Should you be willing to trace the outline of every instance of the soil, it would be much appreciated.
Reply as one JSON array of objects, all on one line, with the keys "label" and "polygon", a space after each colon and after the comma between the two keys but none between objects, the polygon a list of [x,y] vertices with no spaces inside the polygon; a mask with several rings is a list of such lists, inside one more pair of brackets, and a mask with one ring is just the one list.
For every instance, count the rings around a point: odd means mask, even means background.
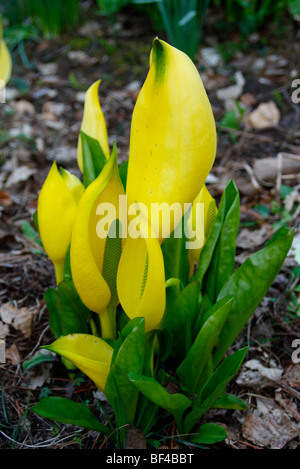
[{"label": "soil", "polygon": [[[26,370],[23,365],[40,347],[53,341],[47,310],[43,296],[47,288],[54,285],[54,271],[51,263],[36,240],[28,235],[28,224],[33,227],[32,217],[36,209],[39,191],[54,159],[62,166],[79,175],[76,158],[76,146],[82,117],[84,92],[96,79],[101,78],[100,98],[108,129],[110,143],[117,142],[119,162],[127,160],[131,115],[136,99],[147,73],[152,40],[156,35],[166,40],[164,32],[155,30],[145,15],[127,8],[118,15],[114,27],[106,17],[92,15],[89,9],[83,12],[80,26],[74,31],[67,31],[58,39],[25,42],[27,64],[15,48],[13,77],[7,88],[7,103],[0,105],[0,299],[1,305],[10,305],[26,313],[28,321],[20,325],[16,321],[0,322],[0,336],[6,340],[6,362],[0,365],[1,398],[0,411],[0,448],[11,449],[48,448],[89,449],[110,448],[111,442],[95,432],[43,419],[30,410],[43,395],[60,395],[87,404],[99,416],[103,407],[110,411],[92,382],[80,375],[75,380],[70,377],[59,359]],[[244,38],[235,30],[218,29],[220,14],[213,11],[207,21],[201,47],[195,61],[210,99],[218,128],[218,148],[209,189],[218,202],[229,179],[234,180],[241,194],[241,220],[236,259],[237,266],[267,242],[276,228],[282,224],[299,230],[300,138],[300,105],[292,101],[292,81],[300,76],[300,43],[299,24],[284,19],[280,25],[269,24],[268,28]],[[300,423],[300,365],[292,361],[293,341],[300,338],[299,264],[292,251],[288,256],[277,278],[234,346],[250,345],[247,360],[257,360],[263,367],[279,372],[280,379],[254,382],[252,374],[246,381],[242,373],[231,382],[228,390],[245,399],[250,407],[247,411],[211,411],[207,418],[225,425],[229,436],[224,442],[214,445],[214,449],[299,448]],[[244,83],[237,99],[243,111],[237,127],[221,124],[228,105],[218,94],[219,90],[235,84],[236,71],[243,75]],[[249,116],[260,104],[271,102],[276,106],[280,116],[279,120],[264,129],[249,123]],[[162,447],[175,448],[182,445],[173,425],[150,438]],[[213,48],[221,54],[216,64],[208,63],[202,52],[204,48]],[[282,154],[282,172],[279,165],[265,166],[265,159],[271,157],[279,159]],[[286,170],[286,165],[292,160],[299,169]],[[133,443],[139,445],[136,434]],[[263,166],[257,169],[259,160]]]}]

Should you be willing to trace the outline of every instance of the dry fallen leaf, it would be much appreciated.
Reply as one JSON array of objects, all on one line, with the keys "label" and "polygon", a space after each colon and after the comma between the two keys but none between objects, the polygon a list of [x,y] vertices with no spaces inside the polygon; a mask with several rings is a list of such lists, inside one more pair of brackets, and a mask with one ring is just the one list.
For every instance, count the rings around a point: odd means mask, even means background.
[{"label": "dry fallen leaf", "polygon": [[0,339],[5,339],[5,338],[9,333],[9,327],[8,325],[4,323],[0,320]]},{"label": "dry fallen leaf", "polygon": [[95,64],[99,61],[97,57],[91,57],[86,53],[85,52],[80,50],[75,50],[77,51],[71,51],[67,53],[68,58],[73,62],[83,65],[87,66],[88,65],[93,65]]},{"label": "dry fallen leaf", "polygon": [[244,104],[245,106],[250,107],[254,106],[256,103],[256,99],[254,95],[250,93],[244,93],[240,98],[240,102]]},{"label": "dry fallen leaf", "polygon": [[276,105],[273,101],[269,101],[271,102],[262,103],[253,111],[249,114],[245,116],[245,125],[257,129],[262,129],[272,127],[278,125],[280,118],[280,112]]},{"label": "dry fallen leaf", "polygon": [[11,198],[7,193],[0,189],[0,206],[7,207],[11,206],[13,203],[12,199]]},{"label": "dry fallen leaf", "polygon": [[76,147],[65,146],[61,146],[54,149],[52,149],[48,152],[46,156],[48,160],[54,161],[55,160],[60,164],[65,164],[75,162],[77,161],[77,151]]},{"label": "dry fallen leaf", "polygon": [[217,90],[216,94],[218,99],[225,102],[231,100],[238,99],[240,96],[243,90],[245,83],[245,79],[243,75],[240,71],[237,71],[234,76],[236,83],[236,84],[229,86],[229,87]]},{"label": "dry fallen leaf", "polygon": [[36,173],[36,169],[28,167],[24,165],[17,168],[11,173],[6,182],[5,185],[6,188],[13,186],[13,185],[27,180],[33,175]]},{"label": "dry fallen leaf", "polygon": [[54,75],[57,73],[58,65],[57,63],[53,62],[49,62],[47,63],[39,63],[38,62],[37,67],[40,73],[44,76]]},{"label": "dry fallen leaf", "polygon": [[18,349],[16,344],[14,344],[6,350],[6,360],[10,361],[13,365],[18,365],[21,361],[21,356]]},{"label": "dry fallen leaf", "polygon": [[126,441],[125,446],[126,449],[146,449],[146,440],[142,430],[130,425],[127,429]]},{"label": "dry fallen leaf", "polygon": [[[43,387],[45,383],[49,382],[50,378],[51,380],[52,363],[43,363],[43,367],[37,367],[33,369],[28,370],[27,369],[25,374],[29,377],[31,378],[27,384],[28,389],[35,389]],[[38,369],[38,374],[37,372]]]},{"label": "dry fallen leaf", "polygon": [[291,386],[296,385],[300,382],[300,364],[293,364],[286,372],[283,377],[287,384]]},{"label": "dry fallen leaf", "polygon": [[245,228],[241,230],[240,231],[237,238],[237,246],[243,249],[253,249],[265,243],[268,238],[269,238],[270,234],[269,230],[264,226],[263,225],[260,229],[252,230]]},{"label": "dry fallen leaf", "polygon": [[221,55],[217,52],[216,48],[212,47],[203,47],[200,52],[202,60],[204,66],[209,67],[215,67],[221,63],[222,59]]},{"label": "dry fallen leaf", "polygon": [[14,304],[10,303],[6,303],[0,306],[0,320],[7,325],[11,325],[17,330],[21,331],[25,338],[30,338],[31,334],[32,319],[36,311],[30,309],[27,307],[17,308]]},{"label": "dry fallen leaf", "polygon": [[281,167],[279,168],[279,162],[278,157],[269,157],[265,158],[256,159],[254,162],[253,168],[255,176],[259,181],[263,181],[267,182],[276,181],[278,174],[279,170],[280,169],[282,175],[291,174],[295,174],[300,171],[300,159],[299,161],[292,159],[282,158]]},{"label": "dry fallen leaf", "polygon": [[261,364],[259,360],[255,359],[251,359],[244,364],[240,373],[236,381],[237,384],[245,386],[252,387],[262,388],[268,386],[277,386],[281,379],[284,370],[278,368],[272,367],[266,367]]},{"label": "dry fallen leaf", "polygon": [[300,435],[300,425],[292,421],[286,412],[282,409],[278,407],[273,399],[261,397],[256,397],[257,409],[247,415],[242,427],[244,438],[259,446],[265,447],[269,447],[272,449],[282,449],[287,443]]},{"label": "dry fallen leaf", "polygon": [[23,116],[27,114],[33,116],[34,116],[36,112],[34,107],[32,103],[26,100],[20,100],[13,103],[13,107],[16,112],[18,116]]},{"label": "dry fallen leaf", "polygon": [[284,399],[282,395],[282,393],[279,390],[275,391],[275,399],[278,404],[286,411],[289,416],[293,418],[297,421],[300,422],[300,413],[297,408],[297,406],[295,402],[293,402],[293,399]]},{"label": "dry fallen leaf", "polygon": [[[286,210],[289,212],[291,212],[294,206],[294,204],[300,204],[300,188],[299,186],[295,188],[294,189],[291,193],[287,195],[284,201],[284,205]],[[300,160],[299,163],[300,165]]]}]

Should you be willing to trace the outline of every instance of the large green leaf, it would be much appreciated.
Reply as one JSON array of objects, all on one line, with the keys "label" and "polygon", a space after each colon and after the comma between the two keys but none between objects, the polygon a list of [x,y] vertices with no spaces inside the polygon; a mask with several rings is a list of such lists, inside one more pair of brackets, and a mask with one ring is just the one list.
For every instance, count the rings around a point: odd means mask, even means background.
[{"label": "large green leaf", "polygon": [[[188,281],[189,270],[188,251],[186,248],[186,239],[184,227],[184,218],[183,218],[180,226],[171,233],[170,237],[165,239],[161,246],[162,251],[164,260],[165,270],[165,275],[166,281],[171,278],[179,278],[185,286]],[[181,229],[181,236],[178,235],[178,229]]]},{"label": "large green leaf", "polygon": [[215,401],[214,405],[213,403],[213,408],[226,409],[243,410],[247,410],[248,408],[247,404],[240,398],[232,394],[224,393]]},{"label": "large green leaf", "polygon": [[195,338],[199,332],[201,328],[211,313],[212,304],[207,294],[206,293],[202,295],[199,295],[199,300],[198,304],[196,320],[194,326],[193,333],[193,337]]},{"label": "large green leaf", "polygon": [[229,381],[232,379],[239,369],[249,348],[246,347],[241,349],[224,359],[223,361],[205,383],[197,397],[194,401],[191,412],[185,417],[184,424],[184,430],[189,433],[194,426],[205,413],[209,409],[210,409],[221,395]]},{"label": "large green leaf", "polygon": [[212,313],[208,318],[201,329],[191,347],[185,359],[181,363],[177,369],[176,372],[181,381],[191,394],[198,390],[198,388],[201,382],[201,376],[205,366],[214,346],[215,346],[222,328],[232,306],[233,300],[231,297],[227,297],[214,305]]},{"label": "large green leaf", "polygon": [[107,380],[105,390],[106,395],[115,412],[117,427],[121,427],[130,424],[134,424],[135,415],[139,391],[129,379],[128,374],[132,371],[138,373],[142,373],[144,364],[145,344],[145,322],[144,318],[133,318],[123,329],[116,343],[112,360],[111,368]]},{"label": "large green leaf", "polygon": [[64,280],[54,289],[49,287],[44,296],[49,313],[49,321],[51,329],[56,338],[72,333],[89,333],[88,317],[90,312],[82,302],[77,292],[72,280]]},{"label": "large green leaf", "polygon": [[[193,324],[195,320],[195,315],[198,304],[198,300],[200,292],[200,284],[196,281],[189,284],[175,296],[171,302],[167,301],[166,311],[163,322],[162,328],[172,335],[173,339],[173,346],[172,355],[182,359],[185,356],[191,345]],[[169,298],[170,294],[174,292],[174,288],[172,291],[168,288]]]},{"label": "large green leaf", "polygon": [[221,209],[223,213],[223,221],[214,251],[211,262],[205,276],[203,283],[212,303],[216,300],[219,292],[231,274],[233,273],[235,264],[236,240],[239,227],[239,193],[235,185],[231,181],[228,185],[224,193]]},{"label": "large green leaf", "polygon": [[[136,411],[136,416],[135,423],[137,427],[142,429],[145,435],[150,430],[156,419],[156,415],[158,411],[158,407],[153,402],[148,399],[141,393],[139,393],[138,401]],[[157,344],[157,339],[159,342],[159,336],[162,331],[154,330],[146,334],[144,365],[142,374],[143,376],[152,377],[155,373],[155,369],[157,364],[153,359],[156,348],[161,348],[161,343]]]},{"label": "large green leaf", "polygon": [[200,444],[213,444],[217,442],[223,441],[227,436],[227,432],[226,432],[225,428],[218,424],[212,423],[207,423],[202,425],[198,428],[196,433],[189,437],[189,441]]},{"label": "large green leaf", "polygon": [[[203,248],[200,255],[199,265],[194,277],[204,284],[206,290],[208,290],[211,301],[214,302],[215,291],[222,283],[228,274],[230,275],[234,267],[234,260],[236,245],[236,235],[239,219],[239,195],[236,187],[231,180],[227,186],[222,196],[217,214],[212,225],[210,235]],[[212,269],[207,287],[203,279],[205,275],[209,275],[209,269]],[[227,246],[226,242],[230,243]]]},{"label": "large green leaf", "polygon": [[292,243],[293,237],[293,230],[283,226],[271,239],[264,248],[249,257],[230,277],[219,293],[218,300],[229,295],[234,297],[233,306],[221,332],[218,347],[213,357],[214,367],[218,364],[243,328],[269,289],[280,270],[283,263]]},{"label": "large green leaf", "polygon": [[37,414],[42,417],[47,418],[65,424],[70,424],[90,429],[104,434],[109,435],[113,438],[112,429],[101,423],[87,407],[65,398],[55,396],[51,396],[43,399],[36,404],[32,409]]},{"label": "large green leaf", "polygon": [[182,417],[185,410],[191,405],[191,401],[183,394],[179,393],[170,394],[158,381],[153,378],[140,375],[136,373],[130,372],[128,376],[130,380],[139,390],[146,398],[153,402],[158,406],[164,409],[172,415],[173,415],[177,423],[178,429],[180,432],[182,429]]},{"label": "large green leaf", "polygon": [[89,136],[82,131],[80,131],[80,136],[82,144],[83,166],[83,183],[86,188],[90,184],[95,180],[102,170],[107,161],[104,153],[98,141]]}]

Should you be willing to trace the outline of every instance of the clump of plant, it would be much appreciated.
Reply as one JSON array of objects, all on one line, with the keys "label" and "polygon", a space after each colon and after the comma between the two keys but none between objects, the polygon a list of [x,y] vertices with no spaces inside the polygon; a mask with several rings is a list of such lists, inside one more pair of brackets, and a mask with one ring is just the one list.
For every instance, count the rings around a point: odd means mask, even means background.
[{"label": "clump of plant", "polygon": [[[247,353],[247,347],[232,352],[231,346],[274,281],[291,246],[294,231],[285,227],[280,228],[263,248],[235,269],[236,239],[239,227],[239,193],[233,182],[228,183],[218,206],[204,183],[214,163],[216,151],[216,127],[211,107],[198,72],[191,59],[181,51],[156,38],[151,52],[149,72],[136,103],[132,117],[129,156],[128,162],[118,166],[116,144],[109,148],[105,123],[98,96],[99,81],[91,85],[86,94],[83,120],[78,143],[78,164],[82,174],[82,181],[54,162],[39,195],[37,217],[40,237],[44,247],[55,268],[57,287],[47,289],[45,297],[50,315],[50,325],[56,340],[45,347],[62,357],[67,368],[78,367],[105,394],[115,416],[105,423],[92,413],[88,407],[60,397],[49,396],[40,400],[33,408],[37,414],[60,422],[71,423],[111,436],[116,448],[124,448],[128,426],[138,427],[148,438],[162,419],[176,423],[177,433],[195,444],[208,444],[223,440],[227,436],[224,427],[211,422],[203,424],[203,417],[209,409],[247,409],[246,404],[238,397],[226,392],[226,386],[238,371]],[[167,390],[171,382],[174,392]]]},{"label": "clump of plant", "polygon": [[[48,38],[59,37],[66,28],[76,25],[79,19],[79,0],[28,0],[12,0],[4,3],[1,7],[2,12],[9,22],[9,26],[15,34],[23,35],[36,33],[34,25],[38,26],[44,37]],[[27,24],[29,19],[32,24]]]}]

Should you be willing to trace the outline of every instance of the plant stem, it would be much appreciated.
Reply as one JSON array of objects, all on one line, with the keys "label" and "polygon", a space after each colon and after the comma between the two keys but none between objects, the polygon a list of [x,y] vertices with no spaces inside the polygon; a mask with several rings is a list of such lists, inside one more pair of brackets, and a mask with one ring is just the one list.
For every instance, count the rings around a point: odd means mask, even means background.
[{"label": "plant stem", "polygon": [[106,308],[103,309],[99,315],[101,326],[101,336],[102,338],[106,338],[115,339],[116,337],[116,318],[115,320],[116,309],[114,305],[109,304]]},{"label": "plant stem", "polygon": [[61,262],[56,262],[54,265],[55,270],[56,282],[57,285],[63,280],[64,276],[64,260]]}]

